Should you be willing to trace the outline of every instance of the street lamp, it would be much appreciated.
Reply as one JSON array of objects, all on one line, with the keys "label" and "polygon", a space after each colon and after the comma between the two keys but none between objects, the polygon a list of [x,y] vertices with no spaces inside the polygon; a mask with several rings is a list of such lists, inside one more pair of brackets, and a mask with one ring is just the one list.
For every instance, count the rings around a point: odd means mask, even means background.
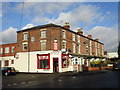
[{"label": "street lamp", "polygon": [[55,37],[54,42],[55,43],[57,43],[57,39]]}]

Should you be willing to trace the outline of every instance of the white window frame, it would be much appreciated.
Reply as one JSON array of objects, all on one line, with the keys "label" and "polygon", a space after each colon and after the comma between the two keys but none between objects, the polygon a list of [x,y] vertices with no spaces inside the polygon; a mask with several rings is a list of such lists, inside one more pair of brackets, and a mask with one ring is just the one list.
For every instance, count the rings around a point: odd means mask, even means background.
[{"label": "white window frame", "polygon": [[[62,49],[66,49],[66,43],[67,43],[64,39],[62,42]],[[65,44],[65,47],[63,47],[63,44]]]},{"label": "white window frame", "polygon": [[23,40],[28,40],[28,32],[23,32]]},{"label": "white window frame", "polygon": [[15,47],[13,45],[11,48],[11,52],[14,53],[14,51]]},{"label": "white window frame", "polygon": [[[47,40],[40,40],[40,47],[41,51],[44,51],[48,48],[46,47],[47,43],[46,45]],[[44,45],[45,49],[43,47],[42,49],[42,44],[46,44]]]},{"label": "white window frame", "polygon": [[80,43],[80,36],[78,34],[78,43]]},{"label": "white window frame", "polygon": [[[26,43],[21,43],[23,44],[23,50],[29,50],[28,49],[28,42],[24,42]],[[27,49],[25,49],[25,46],[24,45],[27,45]]]},{"label": "white window frame", "polygon": [[8,53],[10,53],[10,47],[5,47],[5,51],[6,55]]},{"label": "white window frame", "polygon": [[31,37],[31,41],[35,41],[35,37]]},{"label": "white window frame", "polygon": [[65,38],[66,38],[66,31],[64,30],[62,30],[62,37]]},{"label": "white window frame", "polygon": [[75,35],[76,34],[72,33],[72,40],[75,41]]},{"label": "white window frame", "polygon": [[81,45],[79,43],[78,48],[78,52],[80,55],[81,52],[81,48],[80,50]]},{"label": "white window frame", "polygon": [[73,53],[76,53],[76,46],[74,42],[73,45]]},{"label": "white window frame", "polygon": [[0,54],[3,54],[3,48],[0,48]]},{"label": "white window frame", "polygon": [[[46,38],[46,29],[42,29],[40,30],[41,38]],[[44,33],[43,34],[43,32],[44,32]]]}]

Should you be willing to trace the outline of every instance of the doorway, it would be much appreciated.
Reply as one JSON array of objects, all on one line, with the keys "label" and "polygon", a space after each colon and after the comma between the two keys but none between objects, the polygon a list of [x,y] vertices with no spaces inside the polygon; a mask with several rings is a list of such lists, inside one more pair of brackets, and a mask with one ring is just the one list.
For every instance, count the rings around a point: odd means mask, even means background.
[{"label": "doorway", "polygon": [[58,73],[59,71],[58,58],[53,58],[53,73]]}]

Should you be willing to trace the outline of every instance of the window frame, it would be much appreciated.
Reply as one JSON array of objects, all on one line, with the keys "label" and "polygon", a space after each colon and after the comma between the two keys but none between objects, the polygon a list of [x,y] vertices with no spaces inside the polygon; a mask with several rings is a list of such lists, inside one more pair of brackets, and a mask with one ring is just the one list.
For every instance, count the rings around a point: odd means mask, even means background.
[{"label": "window frame", "polygon": [[14,48],[15,50],[15,46],[12,46],[11,49],[11,53],[14,53],[15,52]]},{"label": "window frame", "polygon": [[[28,51],[28,43],[22,43],[22,50],[26,51],[27,49]],[[27,48],[26,50],[24,46],[24,45],[26,44]]]},{"label": "window frame", "polygon": [[[40,50],[43,51],[47,50],[47,40],[40,40]],[[44,45],[43,46],[45,46],[45,49],[42,49],[42,45],[44,43],[46,44]]]},{"label": "window frame", "polygon": [[[46,30],[47,29],[41,29],[40,32],[40,37],[42,38],[46,38],[47,37]],[[42,32],[46,31],[45,32],[45,33]]]},{"label": "window frame", "polygon": [[[50,54],[43,54],[41,55],[37,54],[37,69],[50,69]],[[44,61],[42,60],[48,60],[48,68],[41,68],[40,61]],[[40,55],[41,56],[43,59],[40,59]],[[48,59],[44,59],[46,57],[46,55]],[[43,57],[44,57],[44,58],[43,58]]]},{"label": "window frame", "polygon": [[28,32],[23,32],[23,40],[28,40]]},{"label": "window frame", "polygon": [[5,52],[3,53],[7,54],[10,53],[10,47],[5,47]]},{"label": "window frame", "polygon": [[62,30],[62,38],[66,38],[66,31],[64,30]]},{"label": "window frame", "polygon": [[[69,65],[69,61],[68,61],[69,60],[69,55],[63,54],[61,55],[61,65],[62,65],[62,68],[68,68],[68,65]],[[63,64],[63,59],[65,59],[66,60],[66,65],[64,66],[64,64]],[[64,58],[64,57],[66,57]]]}]

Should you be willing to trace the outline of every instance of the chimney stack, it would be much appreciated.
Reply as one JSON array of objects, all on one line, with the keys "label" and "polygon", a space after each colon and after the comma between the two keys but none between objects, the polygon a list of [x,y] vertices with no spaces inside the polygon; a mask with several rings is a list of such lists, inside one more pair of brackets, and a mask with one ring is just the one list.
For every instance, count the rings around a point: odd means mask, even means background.
[{"label": "chimney stack", "polygon": [[86,37],[91,38],[92,38],[92,35],[89,35]]},{"label": "chimney stack", "polygon": [[79,28],[77,33],[81,35],[83,35],[83,31],[82,28]]},{"label": "chimney stack", "polygon": [[70,29],[69,22],[65,22],[65,25],[63,27],[67,29]]},{"label": "chimney stack", "polygon": [[99,39],[96,39],[94,40],[98,42]]}]

